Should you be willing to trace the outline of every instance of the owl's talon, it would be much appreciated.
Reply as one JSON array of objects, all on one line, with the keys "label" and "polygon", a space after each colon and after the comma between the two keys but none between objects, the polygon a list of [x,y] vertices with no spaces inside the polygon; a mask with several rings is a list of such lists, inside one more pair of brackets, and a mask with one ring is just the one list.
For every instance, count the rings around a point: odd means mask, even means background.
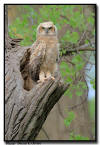
[{"label": "owl's talon", "polygon": [[37,83],[44,83],[44,80],[38,80]]},{"label": "owl's talon", "polygon": [[[32,71],[32,75],[31,77],[35,75],[35,72],[38,72],[39,74],[39,81],[38,79],[37,83],[44,83],[49,80],[53,80],[54,82],[55,78],[53,76],[55,72],[56,70],[57,72],[57,67],[56,58],[58,58],[59,50],[59,45],[57,37],[57,31],[56,26],[52,23],[54,22],[43,22],[45,23],[40,23],[40,24],[37,29],[37,39],[33,45],[32,46],[31,51],[32,49],[30,56],[31,54],[29,64],[31,72]],[[40,72],[36,71],[33,71],[34,69],[36,70],[40,70]],[[53,59],[52,60],[51,62],[51,55]],[[41,32],[38,31],[42,30],[41,31]],[[54,38],[52,37],[53,35],[54,37]],[[43,31],[43,36],[42,34]],[[50,31],[50,36],[49,34]],[[35,63],[36,61],[36,65]],[[33,70],[31,70],[32,68]],[[50,37],[47,37],[48,36]]]},{"label": "owl's talon", "polygon": [[49,79],[55,80],[55,78],[51,76],[48,77],[44,79],[46,80],[50,80]]},{"label": "owl's talon", "polygon": [[50,77],[47,77],[42,80],[38,80],[37,83],[43,83],[48,80],[50,79],[54,80],[56,79],[52,76],[48,76]]},{"label": "owl's talon", "polygon": [[51,79],[54,80],[55,80],[55,78],[51,76]]},{"label": "owl's talon", "polygon": [[48,80],[46,79],[48,78],[44,78],[44,81]]},{"label": "owl's talon", "polygon": [[50,77],[47,77],[43,80],[47,81],[49,78]]}]

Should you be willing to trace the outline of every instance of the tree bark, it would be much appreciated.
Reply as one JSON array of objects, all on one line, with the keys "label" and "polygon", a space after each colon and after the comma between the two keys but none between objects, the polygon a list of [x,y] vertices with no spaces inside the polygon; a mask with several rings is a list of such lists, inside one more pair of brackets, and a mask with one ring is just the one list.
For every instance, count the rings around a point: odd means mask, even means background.
[{"label": "tree bark", "polygon": [[29,89],[25,89],[25,80],[24,71],[28,62],[30,55],[29,51],[31,47],[21,47],[20,48],[19,43],[22,39],[11,39],[8,35],[8,18],[7,5],[5,5],[5,56],[5,141],[18,140],[35,140],[35,139],[39,132],[49,113],[53,107],[57,102],[68,87],[68,85],[64,85],[62,81],[61,81],[59,77],[57,77],[55,81],[51,80],[51,79],[45,82],[46,83],[39,84],[35,83],[33,88],[28,91],[27,90]]},{"label": "tree bark", "polygon": [[[33,88],[29,91],[25,90],[24,87],[24,81],[25,81],[22,76],[21,69],[21,67],[25,67],[26,66],[21,66],[21,63],[24,57],[28,55],[28,50],[31,48],[27,47],[21,47],[16,44],[19,42],[19,39],[15,39],[7,38],[7,36],[5,41],[7,45],[8,42],[10,47],[6,48],[5,59],[5,139],[6,141],[11,140],[35,140],[35,139],[38,134],[50,111],[60,98],[68,87],[70,85],[64,85],[60,78],[58,76],[54,81],[50,79],[44,83],[36,83]],[[26,60],[23,61],[27,61],[27,58]],[[9,39],[10,41],[7,40]]]},{"label": "tree bark", "polygon": [[[19,140],[35,140],[41,129],[49,113],[57,102],[61,97],[69,86],[69,84],[65,85],[64,84],[59,76],[57,77],[55,81],[51,80],[49,80],[42,84],[39,84],[35,83],[32,89],[28,91],[28,89],[25,89],[25,76],[23,77],[24,73],[24,69],[27,64],[29,56],[29,51],[30,47],[20,47],[19,45],[19,41],[20,43],[21,39],[11,39],[8,35],[7,7],[5,7],[5,50],[6,48],[5,55],[5,141],[9,141],[14,140],[18,141]],[[74,51],[77,52],[76,48]],[[60,133],[62,133],[61,130]]]}]

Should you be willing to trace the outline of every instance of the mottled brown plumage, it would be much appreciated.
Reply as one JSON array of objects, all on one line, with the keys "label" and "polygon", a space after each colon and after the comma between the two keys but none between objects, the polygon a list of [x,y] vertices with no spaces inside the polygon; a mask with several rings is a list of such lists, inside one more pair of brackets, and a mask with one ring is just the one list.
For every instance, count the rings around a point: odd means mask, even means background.
[{"label": "mottled brown plumage", "polygon": [[47,79],[50,78],[54,79],[54,75],[57,69],[57,63],[59,48],[57,36],[57,29],[55,25],[51,22],[44,22],[46,23],[42,23],[38,26],[37,31],[37,38],[35,43],[33,44],[31,52],[30,60],[29,64],[30,68],[30,73],[33,80],[39,80],[39,82],[43,82]]}]

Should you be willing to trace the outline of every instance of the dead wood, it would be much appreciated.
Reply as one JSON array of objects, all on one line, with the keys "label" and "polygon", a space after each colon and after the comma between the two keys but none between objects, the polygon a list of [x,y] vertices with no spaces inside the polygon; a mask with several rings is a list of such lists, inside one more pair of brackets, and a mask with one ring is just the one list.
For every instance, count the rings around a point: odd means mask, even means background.
[{"label": "dead wood", "polygon": [[[59,76],[57,77],[55,81],[51,80],[51,79],[41,84],[35,83],[33,87],[33,88],[28,89],[24,87],[26,79],[28,76],[26,69],[29,61],[30,53],[30,47],[19,47],[17,43],[21,40],[17,39],[11,39],[11,38],[7,36],[5,42],[6,40],[6,46],[10,46],[6,48],[5,57],[5,139],[6,141],[11,140],[35,140],[35,139],[39,132],[49,113],[53,107],[57,102],[63,94],[68,87],[68,85],[64,85]],[[14,46],[13,44],[12,42],[14,42]]]}]

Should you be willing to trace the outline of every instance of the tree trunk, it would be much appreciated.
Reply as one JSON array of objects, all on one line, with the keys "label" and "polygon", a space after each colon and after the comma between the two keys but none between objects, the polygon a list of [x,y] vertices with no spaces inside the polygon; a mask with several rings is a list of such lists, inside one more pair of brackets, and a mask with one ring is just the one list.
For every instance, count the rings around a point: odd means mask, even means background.
[{"label": "tree trunk", "polygon": [[[26,85],[25,80],[26,82],[25,74],[24,70],[25,66],[27,70],[27,64],[29,60],[30,54],[30,47],[20,47],[18,42],[22,41],[20,40],[22,39],[11,39],[8,35],[8,30],[7,5],[5,5],[5,59],[5,141],[14,140],[35,140],[41,129],[50,111],[53,116],[49,117],[46,122],[46,124],[49,119],[48,125],[49,123],[48,128],[43,128],[49,130],[52,136],[51,135],[50,140],[55,133],[55,138],[52,139],[58,139],[65,140],[66,138],[66,133],[64,137],[65,130],[67,134],[67,137],[71,131],[76,129],[76,123],[77,121],[79,133],[84,131],[84,134],[88,134],[89,127],[85,125],[86,123],[84,123],[84,127],[80,120],[82,120],[82,116],[84,118],[83,121],[86,122],[87,119],[88,121],[88,117],[86,117],[88,111],[84,113],[82,113],[84,103],[81,107],[80,106],[76,109],[77,114],[77,118],[79,118],[79,121],[76,119],[73,126],[69,127],[69,130],[66,131],[65,125],[61,125],[62,118],[64,119],[65,116],[61,118],[56,115],[58,115],[57,111],[59,112],[59,104],[56,104],[57,102],[61,97],[69,86],[70,85],[64,85],[62,81],[59,76],[57,77],[55,81],[51,80],[49,80],[42,84],[39,84],[35,83],[32,89],[28,89],[30,88],[30,80]],[[78,99],[74,98],[72,103],[68,99],[63,97],[60,101],[61,108],[65,107],[67,103],[69,107],[69,105],[77,104],[78,100],[81,101],[77,98]],[[58,109],[56,110],[54,115],[52,112],[54,110],[52,109],[53,107]],[[58,123],[58,127],[56,132],[54,132],[56,126],[56,122]],[[85,110],[87,110],[89,106],[85,106]],[[80,112],[79,108],[82,108]],[[53,130],[50,130],[52,126]],[[53,122],[53,125],[49,125],[52,124]],[[55,119],[55,124],[54,122]],[[61,137],[64,136],[63,138]]]},{"label": "tree trunk", "polygon": [[28,89],[25,90],[25,78],[23,70],[25,70],[27,64],[30,56],[29,49],[31,48],[27,47],[20,47],[18,43],[19,41],[20,43],[21,39],[11,39],[8,35],[8,25],[7,14],[8,16],[7,9],[7,5],[5,5],[5,56],[5,139],[6,141],[11,140],[35,140],[35,139],[39,132],[49,113],[53,107],[60,98],[65,91],[67,89],[68,85],[65,86],[61,81],[59,77],[54,81],[53,80],[49,80],[47,81],[43,84],[39,84],[35,83],[34,87],[29,91],[27,91]]},{"label": "tree trunk", "polygon": [[[25,90],[24,87],[24,81],[21,71],[25,66],[26,63],[27,65],[27,57],[29,57],[29,47],[21,47],[17,45],[20,40],[21,39],[12,39],[7,36],[5,42],[6,46],[10,46],[6,48],[5,59],[5,140],[35,140],[35,139],[39,132],[49,113],[53,107],[57,102],[68,87],[70,85],[64,85],[60,78],[58,76],[54,81],[50,79],[44,83],[35,84],[33,88],[29,91]],[[24,65],[22,65],[23,60],[24,61]]]}]

